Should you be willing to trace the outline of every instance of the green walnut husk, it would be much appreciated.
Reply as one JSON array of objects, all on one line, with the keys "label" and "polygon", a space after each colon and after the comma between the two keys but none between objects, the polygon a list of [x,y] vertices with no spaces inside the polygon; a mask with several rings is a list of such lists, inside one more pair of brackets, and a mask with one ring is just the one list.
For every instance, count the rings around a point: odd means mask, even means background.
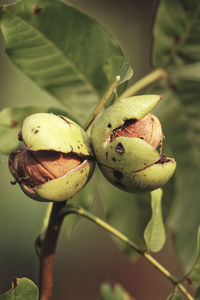
[{"label": "green walnut husk", "polygon": [[[170,179],[174,172],[176,167],[176,163],[174,159],[166,157],[165,155],[161,153],[162,135],[159,141],[156,145],[150,143],[143,137],[118,136],[116,133],[126,128],[126,124],[135,124],[139,120],[145,120],[147,116],[160,100],[162,96],[156,95],[143,95],[141,96],[136,96],[120,100],[108,108],[95,123],[92,129],[91,138],[93,149],[100,169],[105,177],[113,184],[124,191],[136,193],[151,191],[161,187]],[[160,129],[150,127],[148,130],[154,130],[154,135],[162,130]],[[157,121],[153,120],[154,127],[159,126],[159,121],[156,117]],[[159,152],[157,149],[159,145],[160,147]]]},{"label": "green walnut husk", "polygon": [[9,167],[12,174],[24,192],[30,197],[39,201],[52,201],[56,202],[65,201],[71,198],[83,188],[90,178],[94,169],[94,162],[92,150],[90,144],[90,140],[86,132],[78,125],[71,120],[64,116],[59,116],[49,113],[38,113],[29,116],[24,120],[21,132],[19,134],[19,139],[24,142],[25,147],[11,154],[9,158]]}]

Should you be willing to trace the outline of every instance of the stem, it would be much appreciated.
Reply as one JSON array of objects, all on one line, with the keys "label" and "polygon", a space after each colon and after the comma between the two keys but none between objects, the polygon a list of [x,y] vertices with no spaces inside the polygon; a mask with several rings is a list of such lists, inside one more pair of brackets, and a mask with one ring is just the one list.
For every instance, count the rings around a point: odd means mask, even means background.
[{"label": "stem", "polygon": [[52,293],[53,277],[53,268],[55,253],[56,246],[59,234],[64,216],[61,216],[60,213],[61,210],[65,204],[65,202],[60,202],[58,203],[54,203],[50,217],[48,226],[45,234],[44,239],[42,242],[42,246],[39,258],[40,266],[39,278],[39,282],[40,300],[50,300],[51,298]]},{"label": "stem", "polygon": [[125,91],[118,99],[126,98],[134,95],[145,88],[146,87],[156,81],[160,79],[163,79],[167,77],[167,73],[163,70],[164,69],[158,68],[144,77],[142,79],[135,83],[126,90]]},{"label": "stem", "polygon": [[133,249],[134,250],[141,255],[158,270],[180,290],[189,300],[194,300],[194,299],[176,277],[175,277],[164,267],[149,254],[139,249],[137,245],[129,239],[123,234],[101,219],[95,216],[86,210],[80,207],[68,206],[69,207],[65,207],[62,211],[62,215],[67,215],[71,213],[77,214],[91,221],[97,225],[104,229],[118,238]]},{"label": "stem", "polygon": [[90,126],[91,124],[94,120],[99,112],[107,102],[110,98],[114,91],[115,91],[120,80],[120,76],[116,76],[114,81],[108,90],[105,94],[100,102],[96,107],[85,124],[84,129],[87,130]]}]

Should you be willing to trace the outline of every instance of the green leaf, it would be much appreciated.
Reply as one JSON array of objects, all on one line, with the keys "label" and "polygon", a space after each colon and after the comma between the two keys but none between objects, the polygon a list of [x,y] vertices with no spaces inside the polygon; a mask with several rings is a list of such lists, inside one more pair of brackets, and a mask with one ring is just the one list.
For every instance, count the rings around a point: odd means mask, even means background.
[{"label": "green leaf", "polygon": [[159,66],[166,67],[172,65],[180,65],[188,63],[192,63],[200,60],[200,44],[199,42],[200,38],[199,34],[200,18],[200,4],[199,0],[194,0],[189,2],[186,0],[180,0],[176,1],[170,0],[161,0],[157,13],[156,21],[153,32],[154,37],[153,52],[153,61],[155,66]]},{"label": "green leaf", "polygon": [[[98,194],[100,198],[104,203],[105,215],[106,222],[124,234],[137,245],[140,249],[145,250],[146,246],[143,236],[144,231],[147,221],[151,217],[150,199],[149,194],[140,194],[136,195],[129,193],[124,192],[118,189],[108,182],[99,171],[95,173],[98,190]],[[130,260],[134,258],[136,254],[131,248],[116,238],[112,237],[119,249],[124,253],[129,256]]]},{"label": "green leaf", "polygon": [[100,292],[101,292],[100,300],[134,300],[134,298],[129,295],[120,284],[118,284],[111,282],[113,283],[103,283],[101,286]]},{"label": "green leaf", "polygon": [[39,292],[37,287],[30,279],[26,278],[15,278],[12,283],[12,288],[8,291],[2,295],[0,296],[0,300],[38,300],[39,298]]},{"label": "green leaf", "polygon": [[200,62],[195,62],[197,63],[183,65],[174,68],[174,67],[169,69],[169,74],[172,79],[177,80],[175,79],[182,80],[186,80],[198,82],[200,81]]},{"label": "green leaf", "polygon": [[[156,67],[163,67],[168,73],[168,78],[165,84],[162,85],[162,92],[165,96],[159,106],[159,114],[163,127],[167,142],[177,162],[177,167],[175,175],[174,205],[169,220],[169,224],[173,231],[177,250],[186,270],[190,269],[194,260],[196,241],[196,234],[200,218],[200,204],[199,200],[200,188],[200,120],[199,116],[200,108],[199,96],[200,92],[199,79],[197,74],[200,61],[200,37],[199,33],[200,21],[200,2],[196,0],[189,3],[185,0],[182,1],[162,0],[159,6],[154,28],[153,62]],[[181,70],[183,70],[183,76],[181,76]]]},{"label": "green leaf", "polygon": [[181,292],[179,290],[175,290],[172,294],[171,293],[167,299],[168,300],[182,300]]},{"label": "green leaf", "polygon": [[[108,87],[112,82],[113,76],[119,75],[123,78],[130,78],[131,72],[126,62],[124,68],[122,55],[121,51],[115,39],[99,24],[92,18],[70,5],[63,1],[57,0],[53,1],[49,0],[22,0],[11,6],[4,7],[0,13],[1,30],[4,38],[7,52],[15,64],[41,88],[52,94],[55,98],[65,104],[67,109],[68,113],[77,117],[79,121],[84,122],[86,117],[90,114]],[[113,74],[117,71],[122,72],[119,74]],[[117,65],[113,64],[114,60]]]},{"label": "green leaf", "polygon": [[166,238],[165,230],[163,222],[162,213],[162,192],[161,188],[156,190],[151,192],[151,200],[152,216],[146,227],[144,232],[144,236],[147,246],[147,247],[150,251],[157,252],[163,248]]},{"label": "green leaf", "polygon": [[[76,196],[71,199],[67,201],[67,205],[73,205],[81,207],[87,210],[90,210],[92,206],[94,199],[94,189],[93,185],[94,185],[93,181],[91,180]],[[68,239],[71,236],[72,232],[72,231],[81,218],[79,215],[73,214],[69,214],[65,219],[65,226]]]},{"label": "green leaf", "polygon": [[200,287],[200,227],[199,225],[197,236],[197,243],[196,254],[196,258],[194,263],[188,275],[187,276],[191,282],[193,286],[198,287]]},{"label": "green leaf", "polygon": [[103,67],[106,76],[108,80],[109,81],[113,82],[117,74],[120,74],[120,79],[119,84],[121,84],[129,80],[133,75],[133,70],[129,63],[121,56],[113,56],[115,57],[111,57]]}]

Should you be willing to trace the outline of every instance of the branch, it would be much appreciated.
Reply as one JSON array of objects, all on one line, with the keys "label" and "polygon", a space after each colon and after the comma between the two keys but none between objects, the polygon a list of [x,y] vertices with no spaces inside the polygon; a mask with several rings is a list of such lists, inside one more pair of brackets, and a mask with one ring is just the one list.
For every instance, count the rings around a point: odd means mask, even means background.
[{"label": "branch", "polygon": [[186,297],[189,300],[194,300],[194,299],[191,295],[179,281],[176,277],[175,277],[164,267],[149,254],[146,252],[139,249],[137,245],[120,232],[101,219],[95,216],[86,210],[80,207],[68,206],[67,208],[67,206],[61,211],[62,215],[69,215],[67,214],[73,213],[83,217],[89,220],[104,229],[118,238],[126,244],[131,248],[141,255],[158,270],[169,280],[171,281],[173,285],[177,287]]},{"label": "branch", "polygon": [[64,216],[61,216],[60,212],[65,205],[65,202],[60,202],[58,203],[54,203],[50,217],[49,222],[42,244],[41,250],[39,254],[40,269],[39,276],[39,282],[40,300],[50,300],[51,298],[52,293],[53,273],[53,267],[56,247],[59,234]]}]

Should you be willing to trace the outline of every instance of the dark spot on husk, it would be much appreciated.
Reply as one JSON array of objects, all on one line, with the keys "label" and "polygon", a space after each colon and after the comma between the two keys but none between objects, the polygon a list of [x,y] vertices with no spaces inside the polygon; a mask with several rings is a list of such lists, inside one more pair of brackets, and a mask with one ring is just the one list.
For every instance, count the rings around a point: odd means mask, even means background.
[{"label": "dark spot on husk", "polygon": [[106,126],[109,128],[113,127],[112,126],[110,123]]},{"label": "dark spot on husk", "polygon": [[16,185],[17,183],[16,179],[15,181],[10,181],[11,185]]},{"label": "dark spot on husk", "polygon": [[161,154],[160,158],[156,163],[156,164],[161,163],[159,164],[163,164],[170,161],[171,160],[167,158],[165,154]]},{"label": "dark spot on husk", "polygon": [[13,120],[11,120],[10,123],[10,128],[14,128],[17,127],[17,122]]},{"label": "dark spot on husk", "polygon": [[34,14],[38,14],[41,10],[41,6],[40,8],[37,4],[34,9]]},{"label": "dark spot on husk", "polygon": [[112,160],[115,161],[116,161],[116,158],[112,157]]},{"label": "dark spot on husk", "polygon": [[125,151],[123,146],[122,143],[118,143],[116,147],[116,152],[120,154],[123,154]]},{"label": "dark spot on husk", "polygon": [[23,131],[19,131],[18,135],[18,139],[19,141],[23,141],[22,132]]},{"label": "dark spot on husk", "polygon": [[123,174],[119,171],[117,170],[113,170],[113,173],[115,177],[117,180],[121,180],[123,178]]},{"label": "dark spot on husk", "polygon": [[35,129],[34,134],[36,134],[40,131],[36,130]]},{"label": "dark spot on husk", "polygon": [[119,186],[123,188],[125,188],[125,186],[119,181],[115,181],[114,183]]}]

